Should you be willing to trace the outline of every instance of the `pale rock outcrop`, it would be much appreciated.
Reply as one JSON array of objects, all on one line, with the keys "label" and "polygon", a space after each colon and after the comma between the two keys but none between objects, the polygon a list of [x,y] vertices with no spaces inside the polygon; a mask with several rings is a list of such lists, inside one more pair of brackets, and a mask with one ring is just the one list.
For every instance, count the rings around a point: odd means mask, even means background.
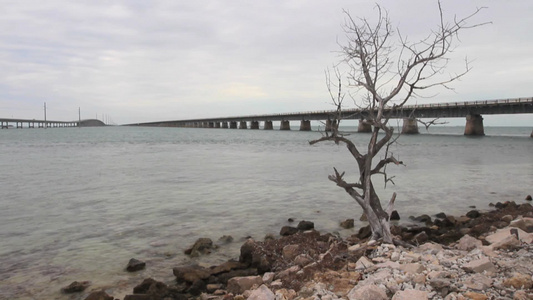
[{"label": "pale rock outcrop", "polygon": [[454,247],[459,250],[470,251],[474,249],[479,248],[482,246],[482,242],[479,240],[469,235],[464,235],[458,242],[456,246]]},{"label": "pale rock outcrop", "polygon": [[247,290],[249,290],[255,285],[259,286],[263,284],[263,282],[261,276],[246,276],[244,277],[234,277],[228,280],[227,287],[228,292],[235,294],[241,294],[245,292]]},{"label": "pale rock outcrop", "polygon": [[267,286],[263,284],[258,288],[252,291],[250,295],[249,295],[247,299],[250,300],[275,300],[276,296]]},{"label": "pale rock outcrop", "polygon": [[396,292],[392,298],[392,300],[427,300],[428,298],[428,293],[429,292],[410,289],[408,290],[400,291]]},{"label": "pale rock outcrop", "polygon": [[387,300],[389,299],[385,291],[379,287],[375,285],[371,284],[372,285],[356,286],[348,293],[347,298],[350,300]]}]

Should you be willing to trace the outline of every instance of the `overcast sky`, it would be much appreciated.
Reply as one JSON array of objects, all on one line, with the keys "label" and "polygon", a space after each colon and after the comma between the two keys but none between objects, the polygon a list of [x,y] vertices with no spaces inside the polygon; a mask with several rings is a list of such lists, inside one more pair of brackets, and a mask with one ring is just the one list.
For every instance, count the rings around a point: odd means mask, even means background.
[{"label": "overcast sky", "polygon": [[[375,1],[273,0],[238,1],[126,0],[121,1],[97,0],[73,1],[61,0],[0,0],[0,117],[42,119],[44,101],[48,108],[48,120],[77,120],[80,107],[82,118],[106,117],[118,124],[141,122],[332,109],[325,83],[324,70],[340,60],[338,51],[345,38],[341,26],[344,22],[343,9],[349,10],[352,16],[375,20]],[[462,32],[459,46],[451,57],[455,62],[449,72],[459,72],[466,55],[471,62],[472,71],[454,86],[455,92],[440,89],[432,92],[438,94],[430,99],[415,98],[410,104],[529,97],[533,96],[533,0],[483,1],[442,0],[445,18],[451,20],[455,14],[465,16],[481,6],[489,7],[476,16],[471,22],[492,22],[492,24]],[[378,2],[388,10],[392,23],[413,40],[422,37],[438,24],[437,2],[425,0],[386,0]],[[533,115],[485,117],[485,125],[514,125],[533,126]]]}]

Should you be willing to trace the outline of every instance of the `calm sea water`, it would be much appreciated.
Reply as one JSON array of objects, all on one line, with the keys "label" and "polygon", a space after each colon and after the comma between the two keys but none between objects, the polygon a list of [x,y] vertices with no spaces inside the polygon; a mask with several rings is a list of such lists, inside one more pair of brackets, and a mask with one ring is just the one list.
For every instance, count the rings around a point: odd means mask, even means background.
[{"label": "calm sea water", "polygon": [[[353,160],[344,147],[326,143],[310,146],[307,141],[320,137],[318,132],[209,129],[108,127],[102,128],[11,129],[0,131],[0,299],[83,299],[87,294],[64,296],[59,290],[73,281],[89,280],[93,283],[88,290],[105,288],[116,297],[121,297],[148,276],[172,283],[172,267],[189,260],[182,252],[200,236],[215,240],[224,235],[233,235],[235,242],[220,247],[218,251],[197,261],[208,266],[238,256],[240,244],[248,235],[261,240],[267,232],[277,234],[288,218],[314,221],[318,230],[350,235],[358,230],[341,230],[338,225],[343,219],[360,217],[362,211],[351,198],[327,179],[333,167],[346,171],[349,178],[355,179],[357,171]],[[410,215],[434,214],[442,211],[451,214],[465,213],[472,205],[485,210],[490,202],[513,200],[521,203],[527,194],[533,194],[533,139],[529,137],[532,128],[485,128],[487,137],[465,138],[460,127],[433,127],[431,132],[413,136],[403,136],[390,150],[407,165],[387,168],[397,185],[379,189],[383,199],[388,200],[393,192],[398,192],[396,204],[403,221]],[[123,270],[131,257],[147,261],[147,270],[132,275]],[[363,146],[369,138],[369,134],[351,134],[350,138]]]}]

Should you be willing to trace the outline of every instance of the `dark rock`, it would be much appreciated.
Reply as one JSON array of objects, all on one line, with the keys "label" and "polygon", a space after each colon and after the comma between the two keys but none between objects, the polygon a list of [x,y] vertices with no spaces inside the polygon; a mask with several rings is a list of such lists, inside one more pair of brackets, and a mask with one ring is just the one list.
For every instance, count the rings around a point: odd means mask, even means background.
[{"label": "dark rock", "polygon": [[437,218],[443,219],[446,219],[447,217],[445,213],[442,212],[437,214],[434,216]]},{"label": "dark rock", "polygon": [[403,235],[402,234],[402,229],[401,227],[396,225],[392,225],[390,229],[392,235],[399,236]]},{"label": "dark rock", "polygon": [[370,225],[367,225],[367,226],[360,228],[359,233],[358,231],[357,237],[360,239],[364,239],[370,237],[372,233]]},{"label": "dark rock", "polygon": [[147,278],[140,284],[133,289],[134,295],[127,295],[123,300],[133,300],[156,299],[174,299],[178,300],[187,299],[187,297],[179,292],[176,288],[167,286],[166,284],[155,280],[151,278]]},{"label": "dark rock", "polygon": [[153,300],[152,296],[145,294],[134,294],[132,295],[126,295],[124,298],[124,300]]},{"label": "dark rock", "polygon": [[413,237],[412,242],[416,243],[417,244],[423,244],[428,241],[429,238],[427,233],[424,231],[421,232],[417,234]]},{"label": "dark rock", "polygon": [[273,240],[274,240],[277,238],[271,233],[267,234],[266,234],[264,238],[264,241]]},{"label": "dark rock", "polygon": [[202,280],[196,280],[189,288],[187,291],[190,295],[197,296],[201,294],[202,292],[207,290],[207,286],[205,282]]},{"label": "dark rock", "polygon": [[87,300],[113,300],[114,298],[106,293],[105,291],[98,291],[90,294],[84,299]]},{"label": "dark rock", "polygon": [[229,272],[233,270],[241,269],[245,269],[248,265],[242,262],[231,260],[214,267],[211,267],[211,274],[214,275],[221,274],[219,273]]},{"label": "dark rock", "polygon": [[400,220],[400,216],[398,212],[395,210],[393,211],[392,212],[390,216],[390,220]]},{"label": "dark rock", "polygon": [[503,203],[499,202],[497,202],[494,206],[496,207],[494,208],[501,209],[505,207],[505,205]]},{"label": "dark rock", "polygon": [[83,282],[74,281],[69,285],[61,289],[63,293],[67,293],[67,294],[71,293],[75,293],[80,292],[84,290],[89,286],[90,286],[90,282],[88,281],[81,281]]},{"label": "dark rock", "polygon": [[298,232],[298,229],[294,227],[290,226],[283,226],[280,231],[280,235],[283,236],[287,236],[295,234]]},{"label": "dark rock", "polygon": [[241,246],[240,253],[239,261],[253,268],[257,268],[260,273],[262,273],[270,271],[272,267],[272,262],[268,259],[266,254],[264,250],[253,239],[249,239]]},{"label": "dark rock", "polygon": [[532,201],[533,199],[531,195],[527,195],[525,199],[525,200]]},{"label": "dark rock", "polygon": [[349,229],[354,227],[354,219],[348,219],[346,220],[341,222],[340,225],[341,227],[345,229]]},{"label": "dark rock", "polygon": [[184,251],[184,253],[193,257],[197,257],[201,254],[207,254],[211,253],[211,250],[214,249],[212,240],[208,238],[199,238],[194,244],[193,246],[188,249]]},{"label": "dark rock", "polygon": [[301,220],[297,226],[297,229],[304,231],[314,229],[314,223],[310,221],[308,221],[302,220],[302,222]]},{"label": "dark rock", "polygon": [[146,294],[152,287],[156,289],[160,289],[166,287],[166,285],[151,278],[147,278],[140,284],[134,287],[133,292],[135,294]]},{"label": "dark rock", "polygon": [[448,219],[449,218],[447,218],[441,219],[435,219],[434,224],[435,225],[439,227],[453,227],[454,225],[455,224]]},{"label": "dark rock", "polygon": [[469,206],[469,208],[475,209],[477,207],[475,206],[471,205],[473,206]]},{"label": "dark rock", "polygon": [[289,218],[288,221],[290,223],[294,222],[294,219],[293,218]]},{"label": "dark rock", "polygon": [[472,227],[470,231],[470,235],[477,237],[484,233],[491,231],[491,224],[489,223],[480,223],[482,224],[478,224]]},{"label": "dark rock", "polygon": [[359,220],[362,221],[368,221],[368,219],[365,213],[363,213],[360,218]]},{"label": "dark rock", "polygon": [[473,210],[469,211],[466,215],[468,217],[474,219],[474,218],[478,218],[481,214],[480,215],[479,211],[475,210]]},{"label": "dark rock", "polygon": [[217,276],[215,281],[214,282],[225,284],[227,284],[228,280],[232,278],[237,277],[254,276],[259,274],[258,270],[254,268],[249,269],[233,270],[229,272],[225,273],[223,273]]},{"label": "dark rock", "polygon": [[232,236],[226,235],[224,235],[218,239],[218,244],[228,244],[234,241],[234,238]]},{"label": "dark rock", "polygon": [[211,272],[209,269],[202,267],[198,265],[184,265],[186,266],[181,266],[173,268],[173,274],[175,275],[178,282],[185,282],[192,283],[199,279],[203,280],[207,279],[211,276]]},{"label": "dark rock", "polygon": [[145,268],[146,264],[145,262],[138,260],[134,258],[131,258],[127,265],[126,270],[129,272],[133,272],[141,270]]},{"label": "dark rock", "polygon": [[430,216],[426,214],[419,216],[414,218],[414,220],[418,222],[425,223],[432,222],[432,220]]}]

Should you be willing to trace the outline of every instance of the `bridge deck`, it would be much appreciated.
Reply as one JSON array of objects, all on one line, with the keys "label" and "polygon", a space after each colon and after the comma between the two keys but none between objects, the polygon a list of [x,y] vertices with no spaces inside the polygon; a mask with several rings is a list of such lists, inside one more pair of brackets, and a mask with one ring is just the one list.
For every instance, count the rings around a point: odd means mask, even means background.
[{"label": "bridge deck", "polygon": [[[493,100],[458,102],[412,105],[407,105],[400,109],[393,109],[392,107],[386,112],[390,113],[392,118],[404,118],[408,117],[423,118],[450,118],[465,117],[470,114],[518,114],[533,113],[533,97],[524,98]],[[267,121],[291,121],[314,120],[326,120],[331,118],[335,113],[334,109],[327,111],[315,111],[275,114],[253,115],[226,117],[166,121],[131,124],[128,125],[149,126],[185,126],[193,123],[212,122]],[[361,119],[368,115],[370,111],[358,109],[348,109],[342,111],[342,118],[347,119]]]}]

